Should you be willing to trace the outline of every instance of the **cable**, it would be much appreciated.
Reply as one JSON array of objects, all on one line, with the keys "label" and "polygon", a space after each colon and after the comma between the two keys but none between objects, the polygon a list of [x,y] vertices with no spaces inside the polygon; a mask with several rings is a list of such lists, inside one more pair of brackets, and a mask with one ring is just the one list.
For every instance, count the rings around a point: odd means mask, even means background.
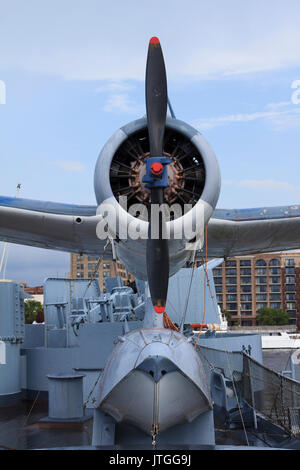
[{"label": "cable", "polygon": [[110,242],[111,244],[111,241],[108,237],[106,245],[104,247],[102,254],[98,259],[97,263],[91,278],[87,286],[83,295],[83,297],[84,299],[88,290],[91,285],[91,284],[95,278],[97,272],[100,264],[104,257],[105,252]]},{"label": "cable", "polygon": [[188,291],[188,294],[186,300],[185,308],[182,319],[180,325],[180,331],[182,334],[186,316],[187,310],[190,297],[192,282],[194,273],[195,265],[195,256],[196,250],[194,250],[193,255],[193,265],[190,280]]}]

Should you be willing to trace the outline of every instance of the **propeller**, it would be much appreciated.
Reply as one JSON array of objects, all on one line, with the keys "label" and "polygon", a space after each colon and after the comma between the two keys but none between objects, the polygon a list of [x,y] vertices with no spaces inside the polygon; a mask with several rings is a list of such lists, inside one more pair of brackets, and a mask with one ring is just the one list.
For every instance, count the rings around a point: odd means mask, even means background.
[{"label": "propeller", "polygon": [[[167,110],[167,81],[164,60],[160,43],[158,38],[152,37],[149,43],[146,70],[146,104],[147,122],[149,135],[150,153],[147,164],[148,175],[146,181],[152,182],[146,187],[150,188],[150,209],[155,205],[164,203],[164,189],[168,186],[167,181],[167,164],[171,161],[163,155],[163,143]],[[151,209],[146,253],[147,271],[149,288],[154,310],[158,313],[164,313],[168,289],[169,275],[169,259],[168,240],[163,237],[166,232],[166,224],[164,216],[161,211],[154,215]]]}]

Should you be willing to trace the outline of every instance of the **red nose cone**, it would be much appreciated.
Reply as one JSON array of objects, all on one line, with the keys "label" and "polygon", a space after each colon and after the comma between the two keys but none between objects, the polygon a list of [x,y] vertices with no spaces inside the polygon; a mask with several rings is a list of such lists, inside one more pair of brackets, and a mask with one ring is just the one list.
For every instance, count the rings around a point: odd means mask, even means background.
[{"label": "red nose cone", "polygon": [[160,42],[158,38],[156,37],[152,37],[150,40],[150,44],[160,44]]},{"label": "red nose cone", "polygon": [[163,172],[163,165],[159,162],[153,162],[151,165],[150,169],[151,169],[152,174],[159,175]]},{"label": "red nose cone", "polygon": [[154,309],[156,313],[160,314],[164,313],[165,309],[165,307],[154,306]]}]

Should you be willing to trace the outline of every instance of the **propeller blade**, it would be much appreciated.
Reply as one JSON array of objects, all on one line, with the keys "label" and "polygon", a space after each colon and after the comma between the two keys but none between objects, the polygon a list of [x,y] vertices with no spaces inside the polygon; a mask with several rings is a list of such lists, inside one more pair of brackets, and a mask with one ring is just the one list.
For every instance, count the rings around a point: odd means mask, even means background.
[{"label": "propeller blade", "polygon": [[162,157],[163,147],[163,141],[167,110],[167,81],[164,60],[161,47],[158,38],[152,37],[149,43],[146,71],[146,110],[149,136],[150,150],[150,157]]},{"label": "propeller blade", "polygon": [[[163,214],[159,212],[158,217],[151,217],[149,225],[146,255],[148,282],[149,288],[154,309],[157,313],[163,313],[165,310],[168,288],[169,276],[169,256],[168,239],[162,238],[164,233],[166,233],[166,225]],[[163,188],[151,189],[151,204],[163,204]],[[151,237],[155,234],[158,238]]]},{"label": "propeller blade", "polygon": [[[167,110],[167,81],[164,60],[159,40],[155,37],[151,37],[149,44],[146,71],[146,108],[150,150],[150,157],[163,157],[163,142]],[[166,228],[166,223],[163,215],[160,211],[157,218],[150,215],[146,255],[148,282],[152,301],[154,309],[157,313],[164,313],[168,289],[169,271],[169,259],[168,240],[163,238]],[[160,205],[164,203],[164,187],[156,188],[152,186],[150,198],[151,205],[156,204]],[[154,234],[158,237],[154,239]]]}]

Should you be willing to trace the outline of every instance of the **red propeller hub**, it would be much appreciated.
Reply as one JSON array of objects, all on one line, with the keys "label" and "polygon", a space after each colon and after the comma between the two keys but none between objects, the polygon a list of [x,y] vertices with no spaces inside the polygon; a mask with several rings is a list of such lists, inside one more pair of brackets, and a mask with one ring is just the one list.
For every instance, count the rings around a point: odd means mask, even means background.
[{"label": "red propeller hub", "polygon": [[152,174],[157,175],[161,175],[163,172],[164,167],[163,167],[162,163],[158,162],[153,162],[151,165],[150,169]]},{"label": "red propeller hub", "polygon": [[156,313],[160,314],[164,313],[165,309],[165,307],[155,306],[154,305],[154,309]]}]

